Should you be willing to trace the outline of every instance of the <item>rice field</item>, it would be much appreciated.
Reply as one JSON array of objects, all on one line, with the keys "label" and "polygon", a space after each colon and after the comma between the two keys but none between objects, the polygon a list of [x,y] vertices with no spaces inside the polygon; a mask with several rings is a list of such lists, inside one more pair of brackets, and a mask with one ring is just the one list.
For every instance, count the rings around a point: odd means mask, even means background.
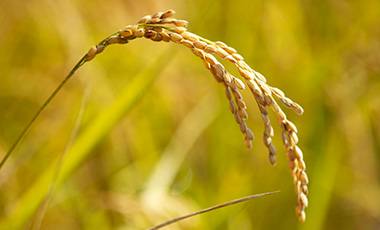
[{"label": "rice field", "polygon": [[[174,224],[162,229],[377,229],[380,224],[380,1],[250,1],[246,0],[194,1],[63,1],[15,1],[3,0],[0,4],[1,33],[0,40],[0,159],[4,158],[14,142],[43,104],[81,58],[101,52],[78,69],[47,106],[0,169],[0,229],[147,229],[174,218],[246,196],[275,191],[279,192],[213,211]],[[141,17],[170,9],[176,10],[176,28],[187,28],[170,31],[183,37],[168,34],[172,42],[164,42],[166,30],[155,29],[148,33],[126,25],[134,25]],[[254,70],[264,75],[270,88],[257,84],[267,97],[263,97],[270,113],[264,117],[253,83],[244,74],[245,65],[236,65],[240,56]],[[307,192],[294,188],[294,179],[305,182],[303,174],[289,172],[289,158],[300,157],[297,148],[301,149],[309,183]],[[128,40],[99,51],[89,48],[121,28],[120,37]],[[281,92],[303,107],[302,117],[284,106]],[[298,220],[295,208],[297,202],[306,206],[306,220],[302,223]],[[281,110],[294,125],[282,127],[277,124],[282,116]],[[206,52],[205,40],[218,42],[214,51]],[[298,147],[286,148],[282,132],[291,130],[285,136]],[[220,63],[228,71],[229,75],[216,74]],[[217,63],[207,55],[215,52]],[[272,121],[273,131],[268,127],[267,118]],[[296,111],[301,107],[287,105]],[[237,91],[245,83],[245,90]],[[197,36],[199,42],[187,30]],[[134,39],[130,36],[146,38]]]}]

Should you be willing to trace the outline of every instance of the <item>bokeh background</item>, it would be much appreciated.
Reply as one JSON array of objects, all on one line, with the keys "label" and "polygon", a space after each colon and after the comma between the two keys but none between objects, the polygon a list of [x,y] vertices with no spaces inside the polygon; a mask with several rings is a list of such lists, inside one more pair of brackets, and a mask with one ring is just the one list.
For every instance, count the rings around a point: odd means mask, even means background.
[{"label": "bokeh background", "polygon": [[[143,16],[170,9],[177,11],[176,18],[189,20],[189,30],[211,40],[220,40],[235,48],[253,68],[266,76],[270,85],[280,88],[291,98],[303,106],[305,113],[301,117],[284,108],[288,116],[298,127],[299,145],[303,151],[310,181],[306,223],[300,224],[295,214],[296,197],[279,130],[275,125],[274,142],[278,151],[277,166],[270,166],[262,139],[263,125],[251,92],[242,92],[248,106],[249,118],[247,122],[257,137],[251,150],[244,149],[243,136],[229,111],[223,88],[216,82],[200,60],[185,47],[172,43],[155,43],[145,39],[137,39],[125,45],[110,46],[92,61],[84,65],[60,92],[36,122],[0,172],[0,229],[145,229],[175,217],[248,195],[277,190],[282,192],[208,213],[173,225],[165,229],[380,229],[380,1],[313,0],[271,1],[257,0],[184,1],[154,0],[135,1],[121,0],[100,1],[0,0],[0,153],[1,159],[36,111],[90,47],[124,26],[135,23]],[[52,179],[60,157],[65,152],[58,180]],[[223,62],[232,73],[237,73],[233,65]],[[48,192],[53,182],[55,190]]]}]

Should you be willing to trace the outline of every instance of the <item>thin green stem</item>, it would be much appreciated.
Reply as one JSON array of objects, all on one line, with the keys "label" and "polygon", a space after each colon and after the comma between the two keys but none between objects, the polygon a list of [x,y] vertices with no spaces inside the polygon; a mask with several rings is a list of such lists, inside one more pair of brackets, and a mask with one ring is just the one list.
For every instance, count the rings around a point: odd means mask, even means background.
[{"label": "thin green stem", "polygon": [[185,219],[201,214],[214,210],[228,206],[239,203],[256,198],[264,196],[269,195],[280,192],[281,191],[273,191],[275,192],[270,192],[259,194],[249,196],[238,199],[221,204],[190,214],[176,218],[166,222],[153,227],[146,230],[156,230],[176,222],[178,222]]},{"label": "thin green stem", "polygon": [[18,145],[22,139],[40,115],[58,93],[61,89],[66,83],[73,75],[76,71],[78,69],[86,62],[87,55],[83,56],[70,72],[49,97],[43,104],[35,114],[28,124],[25,128],[17,138],[8,151],[2,160],[0,164],[0,170]]},{"label": "thin green stem", "polygon": [[[0,163],[0,170],[18,145],[22,139],[26,134],[30,128],[55,96],[56,96],[61,89],[66,83],[73,75],[76,71],[78,69],[86,62],[87,55],[83,56],[66,77],[49,97],[43,104],[36,113],[25,128],[17,138],[8,151]],[[108,39],[111,37],[115,35],[119,35],[122,30],[127,29],[131,26],[128,26],[114,33],[98,43],[98,45],[109,46]],[[138,24],[139,27],[156,27],[165,29],[170,30],[170,27],[167,27],[159,25],[142,24]]]},{"label": "thin green stem", "polygon": [[[173,28],[161,25],[149,24],[143,23],[141,24],[136,24],[140,27],[138,28],[142,27],[141,28],[149,27],[156,28],[162,28],[167,30],[172,31],[171,29]],[[126,28],[128,28],[127,26]]]}]

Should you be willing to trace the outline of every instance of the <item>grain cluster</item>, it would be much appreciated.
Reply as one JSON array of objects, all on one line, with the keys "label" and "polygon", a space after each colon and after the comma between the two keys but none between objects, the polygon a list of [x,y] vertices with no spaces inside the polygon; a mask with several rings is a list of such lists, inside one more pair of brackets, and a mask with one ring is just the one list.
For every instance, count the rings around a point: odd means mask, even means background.
[{"label": "grain cluster", "polygon": [[[140,19],[137,24],[127,26],[102,41],[98,44],[91,47],[86,56],[85,61],[90,61],[98,54],[102,52],[108,45],[115,44],[124,44],[136,38],[145,38],[157,42],[173,42],[184,46],[190,49],[198,57],[202,60],[205,66],[212,74],[217,82],[219,82],[225,89],[225,94],[228,101],[230,110],[244,137],[244,144],[248,149],[252,148],[252,142],[254,139],[254,135],[251,129],[247,127],[245,120],[249,118],[246,111],[247,107],[240,91],[245,90],[246,84],[252,93],[261,113],[262,120],[264,124],[263,139],[264,144],[268,150],[268,156],[270,164],[276,165],[276,149],[272,142],[272,138],[274,135],[274,130],[268,115],[270,110],[276,114],[277,122],[282,131],[281,135],[287,156],[289,166],[293,179],[297,196],[297,200],[296,213],[300,221],[305,221],[305,213],[304,209],[308,206],[308,201],[307,197],[308,191],[308,178],[305,171],[306,167],[301,149],[297,146],[298,140],[296,127],[292,122],[288,120],[285,114],[275,99],[279,101],[286,107],[301,115],[303,111],[302,107],[290,99],[279,89],[268,85],[265,77],[261,74],[253,69],[245,62],[243,57],[233,48],[220,41],[214,42],[208,40],[187,30],[188,21],[173,18],[175,13],[172,9],[167,11],[146,16]],[[245,82],[229,73],[219,60],[226,60],[234,64],[237,68],[240,75]]]}]

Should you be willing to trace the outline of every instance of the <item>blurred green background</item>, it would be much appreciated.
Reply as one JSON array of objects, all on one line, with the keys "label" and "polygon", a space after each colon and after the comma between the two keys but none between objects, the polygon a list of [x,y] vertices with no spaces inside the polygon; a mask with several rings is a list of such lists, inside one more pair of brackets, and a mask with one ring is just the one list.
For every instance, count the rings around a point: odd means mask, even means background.
[{"label": "blurred green background", "polygon": [[[183,46],[172,43],[155,43],[145,39],[137,39],[125,45],[113,45],[80,69],[47,108],[0,171],[0,229],[145,229],[179,216],[247,195],[279,190],[279,193],[215,211],[172,225],[168,229],[379,229],[380,222],[380,1],[329,1],[227,0],[213,1],[191,0],[181,1],[159,0],[130,1],[124,0],[99,1],[1,0],[0,5],[0,154],[1,158],[41,105],[90,47],[124,26],[135,23],[143,16],[170,9],[177,11],[176,18],[189,20],[189,31],[214,41],[220,40],[235,48],[251,67],[265,75],[270,85],[282,89],[289,97],[303,106],[305,113],[301,117],[284,108],[290,120],[297,125],[310,183],[309,205],[305,223],[299,223],[295,213],[296,198],[279,129],[273,121],[275,132],[274,142],[278,151],[277,166],[270,166],[262,139],[263,126],[256,104],[248,89],[243,94],[248,106],[249,119],[247,123],[256,135],[252,150],[245,149],[242,136],[229,110],[223,87],[217,83],[199,59]],[[48,192],[61,153],[66,153],[58,179],[45,208],[36,211]],[[223,62],[232,73],[238,73],[233,65]]]}]

